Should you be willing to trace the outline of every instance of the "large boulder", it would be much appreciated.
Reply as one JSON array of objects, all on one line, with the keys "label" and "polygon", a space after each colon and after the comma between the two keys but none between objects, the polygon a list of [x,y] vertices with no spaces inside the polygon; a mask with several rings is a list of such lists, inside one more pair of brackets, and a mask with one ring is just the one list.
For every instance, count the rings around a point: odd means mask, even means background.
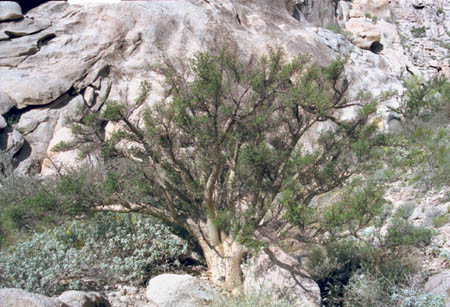
[{"label": "large boulder", "polygon": [[352,35],[353,43],[362,49],[370,50],[375,44],[380,42],[381,39],[380,32],[376,26],[370,22],[365,20],[361,18],[352,18],[346,22],[345,26],[347,31]]},{"label": "large boulder", "polygon": [[0,21],[5,21],[16,20],[22,18],[22,10],[19,4],[15,2],[9,1],[4,1],[0,2]]},{"label": "large boulder", "polygon": [[21,289],[9,288],[0,289],[0,307],[68,307],[65,304],[55,299],[45,296],[37,294],[31,293]]},{"label": "large boulder", "polygon": [[58,299],[60,301],[71,307],[108,307],[111,305],[108,301],[104,296],[97,292],[89,292],[70,290],[71,291],[66,291],[59,296]]},{"label": "large boulder", "polygon": [[188,275],[162,274],[151,279],[146,290],[146,295],[149,300],[160,307],[171,307],[175,306],[192,307],[196,307],[204,304],[211,300],[212,300],[212,290],[207,286],[201,283],[199,280],[192,276]]}]

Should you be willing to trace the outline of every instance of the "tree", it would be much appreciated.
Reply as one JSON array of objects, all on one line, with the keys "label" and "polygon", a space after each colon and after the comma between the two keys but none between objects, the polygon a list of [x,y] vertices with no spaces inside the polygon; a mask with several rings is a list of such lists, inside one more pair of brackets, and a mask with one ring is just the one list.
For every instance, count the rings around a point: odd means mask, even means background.
[{"label": "tree", "polygon": [[[109,164],[108,179],[116,204],[121,204],[124,210],[142,212],[186,229],[201,247],[213,280],[218,281],[224,279],[227,288],[234,289],[242,283],[241,261],[249,246],[261,246],[257,231],[275,231],[280,222],[298,230],[299,238],[306,242],[314,242],[322,234],[345,224],[357,219],[361,228],[374,217],[373,211],[379,207],[381,197],[372,187],[362,188],[365,197],[356,197],[347,203],[355,210],[333,223],[333,210],[320,214],[312,205],[313,198],[343,185],[346,180],[359,171],[362,163],[370,161],[376,148],[385,144],[385,139],[367,119],[376,109],[376,101],[349,101],[345,98],[348,82],[342,77],[344,62],[339,60],[324,68],[311,64],[307,57],[298,57],[287,63],[280,50],[271,51],[268,57],[263,57],[255,64],[242,64],[234,54],[223,49],[216,53],[198,53],[191,61],[191,69],[181,71],[169,60],[153,69],[164,76],[167,89],[167,98],[154,106],[146,108],[139,118],[131,117],[132,111],[141,107],[150,88],[147,83],[143,84],[143,92],[135,106],[110,101],[103,112],[89,114],[79,123],[73,125],[73,134],[79,137],[74,141],[60,144],[54,150],[80,149],[84,155],[98,148],[106,161],[126,161],[134,166],[126,168],[126,172],[117,171],[117,162]],[[302,147],[302,137],[313,131],[319,122],[327,122],[333,128],[321,134],[311,151]],[[347,107],[356,107],[360,109],[354,120],[341,121],[336,114]],[[121,127],[106,138],[102,129],[106,122],[118,122]],[[361,193],[355,186],[354,191]]]}]

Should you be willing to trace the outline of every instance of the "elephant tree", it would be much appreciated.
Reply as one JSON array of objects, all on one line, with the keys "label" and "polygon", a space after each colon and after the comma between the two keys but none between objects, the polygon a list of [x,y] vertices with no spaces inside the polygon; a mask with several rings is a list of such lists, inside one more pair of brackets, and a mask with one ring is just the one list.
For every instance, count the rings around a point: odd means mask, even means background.
[{"label": "elephant tree", "polygon": [[[90,114],[72,128],[77,141],[61,144],[54,150],[65,150],[77,148],[86,153],[99,146],[105,159],[123,159],[135,165],[132,174],[111,171],[107,179],[112,187],[115,204],[121,204],[123,210],[142,212],[186,229],[201,247],[213,280],[225,280],[226,288],[233,289],[242,283],[241,260],[248,246],[259,242],[257,236],[258,231],[281,221],[297,228],[305,242],[326,231],[325,219],[319,218],[310,202],[315,196],[342,186],[347,179],[358,171],[362,163],[371,159],[374,149],[384,144],[384,139],[368,121],[368,116],[376,110],[375,101],[364,104],[360,101],[349,102],[346,98],[348,83],[342,76],[344,62],[336,61],[326,68],[315,66],[305,57],[298,57],[289,62],[285,60],[281,51],[273,51],[253,64],[245,64],[224,49],[216,53],[198,53],[191,61],[190,70],[180,71],[169,60],[153,69],[165,77],[168,98],[146,109],[142,104],[151,87],[143,83],[143,93],[134,107],[110,101],[103,112]],[[327,122],[332,128],[321,134],[313,144],[314,150],[302,148],[302,140],[321,122]],[[360,110],[354,120],[341,121],[336,115],[341,109],[355,107]],[[367,206],[348,219],[370,220],[373,215]],[[118,128],[106,138],[100,127],[104,127],[106,122],[117,122]],[[138,118],[131,116],[131,109],[136,110],[141,106],[143,110]],[[130,180],[135,183],[135,188],[130,188]],[[329,211],[327,216],[333,216],[333,211]],[[342,223],[349,222],[342,217]]]}]

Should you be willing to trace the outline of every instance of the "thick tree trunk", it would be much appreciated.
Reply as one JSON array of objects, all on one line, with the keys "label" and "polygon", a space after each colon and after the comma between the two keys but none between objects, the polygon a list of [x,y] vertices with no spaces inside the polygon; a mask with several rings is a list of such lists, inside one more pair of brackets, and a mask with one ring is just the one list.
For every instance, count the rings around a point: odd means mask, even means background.
[{"label": "thick tree trunk", "polygon": [[[222,234],[221,234],[219,240],[216,234],[217,232],[217,228],[211,232],[211,223],[202,224],[197,224],[188,228],[198,242],[203,252],[209,270],[211,281],[220,286],[224,286],[231,291],[235,290],[241,287],[243,282],[243,274],[240,266],[245,250],[244,246],[237,242]],[[213,242],[215,246],[212,245]]]}]

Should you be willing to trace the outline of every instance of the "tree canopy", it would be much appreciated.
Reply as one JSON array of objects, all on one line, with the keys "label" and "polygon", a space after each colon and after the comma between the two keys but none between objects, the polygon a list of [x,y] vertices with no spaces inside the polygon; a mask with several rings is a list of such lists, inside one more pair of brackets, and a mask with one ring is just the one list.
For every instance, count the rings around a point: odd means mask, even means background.
[{"label": "tree canopy", "polygon": [[[89,111],[80,123],[74,123],[72,131],[76,137],[74,141],[59,144],[54,150],[78,149],[85,155],[95,151],[100,152],[108,168],[107,179],[110,204],[120,204],[124,210],[146,213],[187,230],[200,245],[214,280],[224,279],[230,289],[240,286],[241,278],[240,261],[249,246],[261,246],[264,242],[260,235],[269,232],[278,237],[285,231],[295,229],[296,239],[306,243],[321,242],[324,234],[335,236],[345,233],[356,234],[358,230],[368,225],[380,212],[383,202],[379,188],[374,182],[363,182],[356,177],[349,186],[346,194],[332,206],[318,208],[313,201],[315,197],[340,187],[372,162],[379,148],[386,144],[386,138],[369,119],[376,110],[376,100],[362,94],[353,102],[347,98],[348,82],[343,75],[345,61],[337,60],[327,67],[319,67],[302,55],[287,62],[281,50],[274,50],[254,63],[243,63],[235,53],[223,49],[212,53],[199,53],[191,60],[189,69],[183,70],[169,60],[151,68],[165,77],[166,98],[153,106],[143,107],[152,87],[147,82],[142,85],[142,94],[134,106],[110,101],[101,112]],[[353,119],[341,120],[339,113],[349,107],[359,110]],[[120,128],[105,137],[104,126],[110,122],[118,123]],[[309,147],[304,146],[306,135],[316,135]],[[318,134],[316,126],[325,122],[329,128]],[[143,110],[138,117],[133,115],[137,109]],[[124,169],[118,166],[124,163],[128,166]]]}]

